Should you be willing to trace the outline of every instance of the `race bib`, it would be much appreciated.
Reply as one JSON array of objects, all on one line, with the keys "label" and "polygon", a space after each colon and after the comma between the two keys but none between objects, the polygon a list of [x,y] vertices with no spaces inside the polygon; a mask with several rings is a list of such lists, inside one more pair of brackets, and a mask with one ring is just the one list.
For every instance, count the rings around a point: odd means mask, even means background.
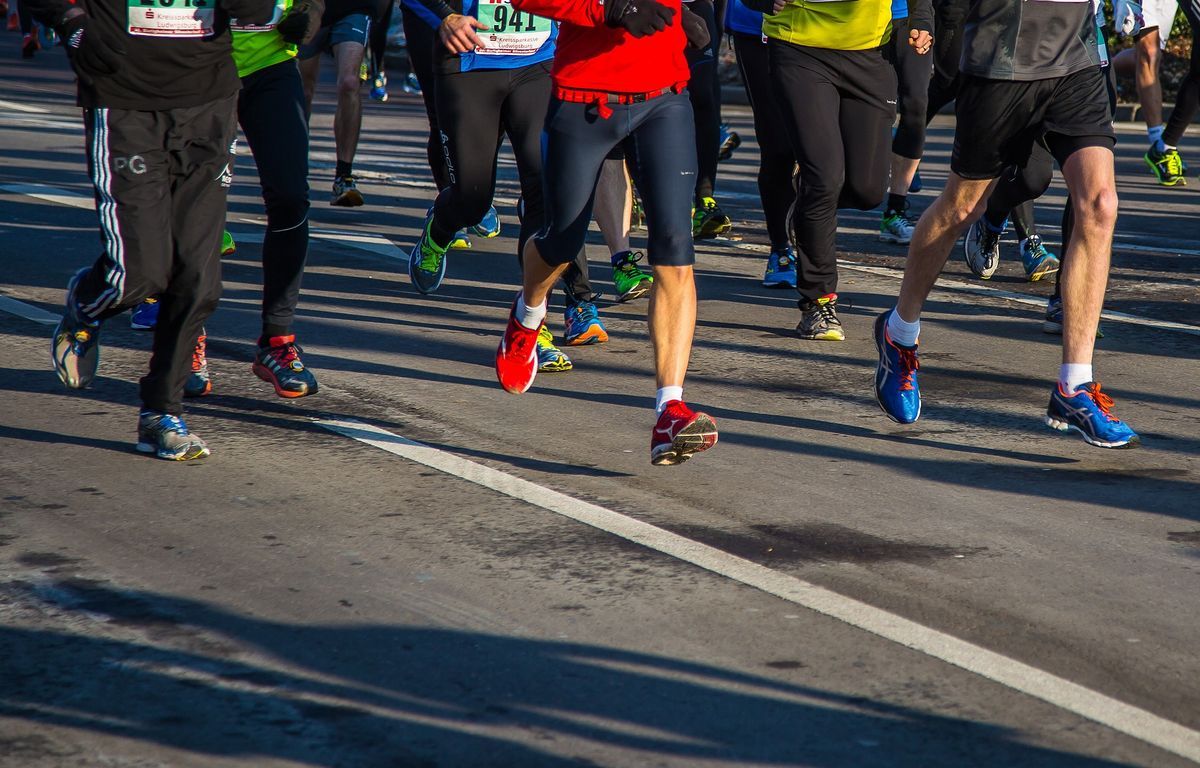
[{"label": "race bib", "polygon": [[173,38],[194,38],[211,36],[214,32],[215,6],[216,0],[128,0],[128,32],[132,35]]},{"label": "race bib", "polygon": [[269,21],[264,24],[243,24],[237,19],[230,19],[230,26],[232,30],[242,32],[259,32],[268,31],[275,28],[282,19],[288,0],[277,0],[274,9],[272,16]]},{"label": "race bib", "polygon": [[535,54],[550,37],[553,21],[514,8],[509,2],[492,2],[480,0],[477,10],[477,18],[488,28],[477,32],[485,47],[476,50],[476,55],[506,56],[523,56]]}]

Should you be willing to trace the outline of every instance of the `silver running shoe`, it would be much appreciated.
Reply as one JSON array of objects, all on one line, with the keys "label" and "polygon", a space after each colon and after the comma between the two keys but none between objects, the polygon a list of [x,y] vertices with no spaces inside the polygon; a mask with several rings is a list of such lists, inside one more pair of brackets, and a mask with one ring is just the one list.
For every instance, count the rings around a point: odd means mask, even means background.
[{"label": "silver running shoe", "polygon": [[990,227],[986,226],[981,218],[968,229],[964,239],[964,258],[968,266],[975,275],[983,279],[990,279],[997,269],[999,262],[999,241],[1002,233],[993,231]]},{"label": "silver running shoe", "polygon": [[189,432],[183,420],[179,416],[143,410],[139,415],[137,450],[144,453],[153,453],[159,458],[168,460],[181,461],[204,458],[210,455],[210,450],[200,437]]}]

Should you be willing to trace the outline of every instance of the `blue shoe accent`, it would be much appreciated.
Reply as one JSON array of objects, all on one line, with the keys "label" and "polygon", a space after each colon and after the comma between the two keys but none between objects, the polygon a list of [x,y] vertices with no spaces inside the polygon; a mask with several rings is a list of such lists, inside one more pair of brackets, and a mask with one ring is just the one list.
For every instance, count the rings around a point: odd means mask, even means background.
[{"label": "blue shoe accent", "polygon": [[909,193],[918,193],[923,189],[923,185],[919,170],[914,175],[908,190]]},{"label": "blue shoe accent", "polygon": [[148,298],[132,310],[130,321],[131,328],[137,330],[153,330],[156,326],[159,309],[159,301],[155,298]]},{"label": "blue shoe accent", "polygon": [[879,356],[875,379],[875,392],[877,401],[881,408],[892,420],[902,424],[909,424],[918,420],[921,409],[921,399],[917,376],[919,365],[917,347],[902,347],[893,343],[887,333],[887,322],[892,310],[888,310],[878,316],[875,322],[874,333]]},{"label": "blue shoe accent", "polygon": [[793,250],[789,245],[781,248],[773,249],[768,258],[768,262],[762,283],[766,287],[796,287],[797,275]]},{"label": "blue shoe accent", "polygon": [[1079,433],[1089,445],[1107,448],[1131,448],[1140,445],[1140,438],[1132,429],[1112,413],[1113,399],[1102,392],[1099,382],[1089,382],[1069,395],[1063,391],[1061,384],[1055,386],[1049,402],[1045,423],[1052,428],[1065,432],[1074,430]]},{"label": "blue shoe accent", "polygon": [[608,342],[608,335],[604,326],[599,317],[596,305],[589,301],[581,301],[567,307],[564,314],[566,329],[564,336],[565,343],[572,346],[580,346]]},{"label": "blue shoe accent", "polygon": [[100,324],[84,317],[75,296],[79,280],[90,271],[90,267],[84,267],[77,271],[68,284],[64,315],[56,327],[52,341],[52,362],[57,375],[68,388],[79,389],[87,387],[95,377],[99,361],[99,340]]},{"label": "blue shoe accent", "polygon": [[1038,235],[1034,234],[1022,242],[1020,247],[1023,266],[1028,280],[1033,283],[1056,273],[1060,267],[1060,261],[1057,256],[1047,249]]},{"label": "blue shoe accent", "polygon": [[477,225],[473,225],[472,230],[479,236],[485,238],[493,238],[499,235],[501,230],[501,224],[499,219],[497,210],[492,206]]}]

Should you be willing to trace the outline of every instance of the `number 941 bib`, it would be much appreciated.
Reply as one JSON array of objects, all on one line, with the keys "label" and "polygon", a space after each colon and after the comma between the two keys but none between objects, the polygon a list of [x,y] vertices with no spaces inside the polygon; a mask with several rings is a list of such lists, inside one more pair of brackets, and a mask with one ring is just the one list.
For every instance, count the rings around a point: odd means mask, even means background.
[{"label": "number 941 bib", "polygon": [[514,9],[510,2],[500,1],[479,0],[477,11],[478,20],[488,27],[478,33],[485,47],[476,50],[475,55],[510,56],[534,55],[551,35],[553,21]]},{"label": "number 941 bib", "polygon": [[128,16],[128,32],[132,35],[175,38],[194,38],[211,36],[214,31],[215,10],[216,0],[127,0]]}]

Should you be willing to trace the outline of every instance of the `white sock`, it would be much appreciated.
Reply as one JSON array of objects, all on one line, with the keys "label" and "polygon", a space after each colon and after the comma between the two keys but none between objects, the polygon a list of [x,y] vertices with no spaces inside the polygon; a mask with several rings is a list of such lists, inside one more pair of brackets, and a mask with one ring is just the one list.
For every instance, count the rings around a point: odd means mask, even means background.
[{"label": "white sock", "polygon": [[682,400],[683,396],[683,386],[667,386],[658,389],[656,396],[656,413],[661,414],[668,402],[675,400]]},{"label": "white sock", "polygon": [[1147,128],[1147,134],[1151,145],[1159,154],[1165,150],[1165,146],[1162,140],[1166,125],[1161,125]]},{"label": "white sock", "polygon": [[546,302],[534,307],[530,307],[525,303],[523,293],[518,296],[516,307],[515,316],[519,324],[528,329],[534,330],[539,329],[547,313],[547,304]]},{"label": "white sock", "polygon": [[920,329],[920,318],[911,323],[902,319],[897,309],[893,309],[888,318],[887,325],[887,330],[892,342],[900,346],[912,347],[917,345]]},{"label": "white sock", "polygon": [[1089,364],[1068,363],[1060,365],[1059,382],[1064,392],[1072,394],[1083,385],[1093,381],[1093,366]]}]

